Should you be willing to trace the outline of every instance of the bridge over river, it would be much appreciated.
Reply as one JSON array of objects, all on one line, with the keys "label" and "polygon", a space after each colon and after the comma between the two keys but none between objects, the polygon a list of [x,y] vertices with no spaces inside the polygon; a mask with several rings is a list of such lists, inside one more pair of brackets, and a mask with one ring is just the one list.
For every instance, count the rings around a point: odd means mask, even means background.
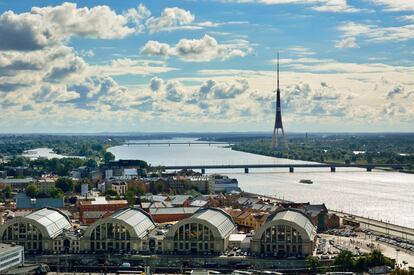
[{"label": "bridge over river", "polygon": [[244,169],[244,173],[249,173],[249,169],[272,168],[288,168],[289,172],[293,173],[296,168],[329,168],[331,172],[336,172],[336,168],[363,168],[369,172],[376,168],[388,168],[402,170],[406,166],[399,164],[336,164],[330,164],[317,163],[313,164],[243,164],[221,165],[188,165],[180,166],[182,165],[172,166],[162,166],[166,170],[175,170],[192,169],[190,170],[200,169],[203,175],[207,169]]},{"label": "bridge over river", "polygon": [[215,145],[230,145],[233,143],[223,142],[193,142],[175,142],[171,141],[173,142],[128,142],[124,144],[128,146],[133,145],[144,145],[148,146],[161,145],[169,145],[167,146],[176,145],[189,145],[187,146],[196,145],[210,145],[208,146]]},{"label": "bridge over river", "polygon": [[[217,165],[172,165],[160,166],[160,168],[167,170],[200,170],[204,174],[206,170],[233,169],[244,169],[244,173],[249,173],[249,169],[277,168],[285,168],[289,169],[289,172],[293,173],[296,168],[328,168],[332,172],[336,172],[336,168],[362,168],[369,172],[376,168],[382,168],[391,169],[402,170],[407,167],[407,165],[401,164],[376,164],[372,163],[366,164],[340,164],[318,163],[306,163],[300,164],[296,163],[294,164],[239,164]],[[142,165],[142,161],[136,160],[120,160],[116,161],[111,161],[109,166],[126,167],[130,168],[135,167]]]}]

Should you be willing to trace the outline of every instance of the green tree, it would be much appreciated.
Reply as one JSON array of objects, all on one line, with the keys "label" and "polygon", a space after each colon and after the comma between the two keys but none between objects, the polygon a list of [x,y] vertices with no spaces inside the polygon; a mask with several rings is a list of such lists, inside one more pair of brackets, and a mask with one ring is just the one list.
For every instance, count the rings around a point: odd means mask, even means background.
[{"label": "green tree", "polygon": [[117,191],[110,189],[105,192],[105,196],[114,197],[119,196],[117,192]]},{"label": "green tree", "polygon": [[27,196],[32,197],[30,198],[34,198],[36,197],[38,193],[38,189],[36,185],[35,184],[31,184],[27,186],[26,191]]},{"label": "green tree", "polygon": [[87,166],[91,168],[96,168],[98,166],[96,161],[93,159],[88,159],[86,163],[86,167]]},{"label": "green tree", "polygon": [[73,190],[73,182],[71,178],[65,177],[60,177],[56,182],[56,187],[61,189],[64,193],[69,192]]},{"label": "green tree", "polygon": [[369,254],[368,258],[368,262],[370,266],[379,266],[384,265],[385,261],[385,258],[381,251],[377,249],[375,249]]},{"label": "green tree", "polygon": [[154,182],[151,189],[152,189],[152,193],[155,194],[165,193],[168,192],[168,186],[166,181],[162,180],[157,180],[159,181]]},{"label": "green tree", "polygon": [[357,269],[357,270],[362,271],[363,271],[367,270],[368,266],[368,261],[366,256],[363,256],[359,257],[356,261],[355,265]]},{"label": "green tree", "polygon": [[351,268],[354,266],[353,253],[347,250],[342,250],[335,259],[334,264],[342,267],[346,270],[352,269]]},{"label": "green tree", "polygon": [[63,198],[64,196],[64,192],[62,191],[63,190],[57,187],[52,188],[49,192],[49,196],[52,198]]},{"label": "green tree", "polygon": [[146,192],[145,187],[141,185],[136,185],[138,186],[135,186],[131,188],[128,189],[132,191],[133,191],[136,196],[141,196],[145,194]]},{"label": "green tree", "polygon": [[132,190],[130,190],[125,193],[125,198],[128,202],[129,205],[134,205],[136,201],[136,193]]},{"label": "green tree", "polygon": [[110,152],[105,152],[103,157],[105,162],[109,162],[110,160],[114,160],[115,158],[115,156]]},{"label": "green tree", "polygon": [[312,256],[308,256],[306,260],[307,260],[308,267],[312,269],[312,270],[316,270],[320,265],[320,261],[318,257]]},{"label": "green tree", "polygon": [[10,199],[11,197],[12,190],[10,186],[9,185],[7,186],[3,189],[3,195],[4,199]]}]

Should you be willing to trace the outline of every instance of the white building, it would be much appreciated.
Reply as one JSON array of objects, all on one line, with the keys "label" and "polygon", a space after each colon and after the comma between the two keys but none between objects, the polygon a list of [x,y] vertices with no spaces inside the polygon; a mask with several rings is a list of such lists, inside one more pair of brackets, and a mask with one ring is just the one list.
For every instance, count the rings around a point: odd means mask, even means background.
[{"label": "white building", "polygon": [[23,265],[24,261],[24,250],[22,246],[5,244],[4,243],[0,243],[0,273],[2,273],[2,271],[6,271],[8,269],[19,266]]},{"label": "white building", "polygon": [[112,190],[116,191],[118,195],[123,196],[124,196],[128,189],[128,186],[126,182],[124,181],[114,180],[112,180],[107,183],[108,188],[106,189],[111,190]]},{"label": "white building", "polygon": [[238,183],[237,179],[233,178],[229,178],[228,176],[218,175],[219,174],[214,174],[209,177],[209,188],[211,192],[218,193],[228,193],[234,191],[240,191],[240,188],[238,187]]},{"label": "white building", "polygon": [[244,242],[248,234],[239,234],[235,233],[237,234],[231,234],[229,238],[229,248],[233,248],[238,247],[236,248],[241,248],[243,240]]},{"label": "white building", "polygon": [[81,196],[83,197],[87,197],[88,195],[89,189],[89,185],[87,183],[83,183],[82,185],[81,183]]},{"label": "white building", "polygon": [[181,220],[173,225],[165,237],[164,249],[166,252],[185,253],[191,253],[195,254],[200,253],[223,253],[228,248],[229,238],[231,234],[235,232],[236,226],[230,215],[220,209],[214,208],[204,208],[197,211],[189,218]]},{"label": "white building", "polygon": [[71,221],[62,211],[52,208],[43,208],[32,212],[24,217],[20,217],[9,220],[0,227],[0,241],[4,243],[15,243],[23,246],[25,250],[31,252],[35,251],[42,252],[53,251],[53,247],[54,239],[60,235],[63,232],[71,229]]},{"label": "white building", "polygon": [[305,257],[312,254],[315,246],[316,230],[309,216],[300,210],[288,208],[277,211],[268,217],[267,221],[258,229],[252,239],[251,244],[252,252],[256,255],[265,256],[288,257],[294,256],[299,257]]},{"label": "white building", "polygon": [[156,227],[150,215],[141,209],[130,208],[126,208],[113,213],[111,216],[97,221],[88,227],[82,239],[81,246],[83,251],[103,251],[114,252],[112,251],[136,252],[140,250],[142,245],[141,243],[143,238],[147,236],[150,231]]}]

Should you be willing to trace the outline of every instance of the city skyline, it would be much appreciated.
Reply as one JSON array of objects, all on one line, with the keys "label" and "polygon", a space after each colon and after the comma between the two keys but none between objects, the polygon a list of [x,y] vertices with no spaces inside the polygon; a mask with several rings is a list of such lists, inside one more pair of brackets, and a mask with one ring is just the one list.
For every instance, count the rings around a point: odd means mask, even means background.
[{"label": "city skyline", "polygon": [[414,70],[414,3],[388,0],[299,0],[152,1],[73,1],[65,3],[58,1],[37,1],[10,3],[0,0],[0,89],[1,133],[34,132],[78,132],[148,132],[271,131],[275,115],[276,51],[281,51],[281,90],[283,117],[287,132],[362,132],[411,131],[414,124],[414,84],[412,77]]}]

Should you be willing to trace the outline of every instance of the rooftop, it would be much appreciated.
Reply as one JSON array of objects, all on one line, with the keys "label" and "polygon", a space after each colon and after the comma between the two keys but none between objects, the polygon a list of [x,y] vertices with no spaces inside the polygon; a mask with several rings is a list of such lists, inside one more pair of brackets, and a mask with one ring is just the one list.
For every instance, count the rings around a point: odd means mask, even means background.
[{"label": "rooftop", "polygon": [[62,198],[36,198],[32,199],[25,194],[26,193],[18,193],[16,196],[16,208],[19,209],[38,209],[46,207],[63,208],[64,206],[64,199]]},{"label": "rooftop", "polygon": [[167,207],[165,208],[150,208],[149,211],[151,215],[170,214],[192,214],[199,210],[201,208],[197,207]]},{"label": "rooftop", "polygon": [[268,221],[272,221],[283,220],[291,222],[304,229],[309,239],[313,239],[316,233],[316,230],[311,220],[307,214],[302,211],[298,209],[292,209],[288,208],[290,209],[283,209],[278,211],[274,213],[268,217]]},{"label": "rooftop", "polygon": [[318,215],[320,213],[327,213],[328,211],[325,205],[326,204],[312,204],[308,205],[305,205],[304,208],[308,214],[310,214],[312,216]]},{"label": "rooftop", "polygon": [[165,201],[168,197],[167,196],[157,195],[148,194],[144,196],[139,197],[142,199],[140,200],[146,200],[151,202],[156,201],[161,202]]},{"label": "rooftop", "polygon": [[176,205],[183,205],[187,200],[191,198],[191,196],[187,195],[176,195],[171,197],[171,204]]},{"label": "rooftop", "polygon": [[233,232],[236,227],[231,216],[222,210],[221,209],[213,208],[201,208],[190,218],[194,218],[204,220],[209,223],[216,227],[220,233],[222,237],[225,237]]},{"label": "rooftop", "polygon": [[129,208],[125,209],[122,209],[115,212],[111,215],[111,218],[119,220],[124,222],[130,225],[136,232],[137,236],[141,238],[146,235],[149,230],[150,230],[156,227],[150,215],[141,209],[133,208]]},{"label": "rooftop", "polygon": [[4,243],[0,243],[0,255],[4,253],[8,253],[12,251],[17,250],[23,249],[23,247],[22,246],[6,244]]},{"label": "rooftop", "polygon": [[247,234],[231,234],[229,237],[229,241],[232,242],[242,242],[247,236]]},{"label": "rooftop", "polygon": [[190,206],[202,207],[206,205],[208,202],[209,201],[201,200],[195,200],[191,202]]},{"label": "rooftop", "polygon": [[0,178],[0,182],[4,184],[21,184],[30,183],[34,181],[34,179],[30,177],[26,178],[20,179],[11,178],[8,178],[4,179]]},{"label": "rooftop", "polygon": [[125,200],[107,200],[106,197],[94,197],[94,200],[88,200],[80,201],[79,203],[82,205],[94,205],[111,204],[127,204],[127,201]]},{"label": "rooftop", "polygon": [[64,229],[70,229],[71,227],[70,219],[61,211],[51,208],[43,208],[29,214],[24,217],[26,219],[32,220],[38,223],[43,226],[51,238],[53,238],[62,233]]}]

